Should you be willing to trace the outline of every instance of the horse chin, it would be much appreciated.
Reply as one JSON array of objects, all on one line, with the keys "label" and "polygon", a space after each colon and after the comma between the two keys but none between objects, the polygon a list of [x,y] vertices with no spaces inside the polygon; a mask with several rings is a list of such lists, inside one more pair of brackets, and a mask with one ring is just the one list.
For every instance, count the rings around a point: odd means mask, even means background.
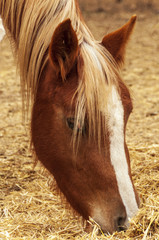
[{"label": "horse chin", "polygon": [[[90,219],[89,223],[93,225],[91,226],[96,226],[99,231],[100,232],[106,234],[111,234],[115,232],[125,231],[129,226],[129,224],[127,216],[125,209],[121,204],[117,209],[114,205],[114,208],[107,206],[107,208],[101,208],[101,205],[99,209],[95,208],[93,212],[92,217],[88,218]],[[87,226],[87,229],[91,228]]]},{"label": "horse chin", "polygon": [[89,233],[92,232],[95,227],[96,227],[97,231],[95,232],[99,235],[102,234],[106,235],[110,235],[114,233],[115,232],[117,232],[126,231],[129,226],[129,225],[128,221],[127,224],[125,221],[124,225],[120,226],[119,227],[116,223],[112,224],[108,223],[106,219],[104,223],[99,221],[94,221],[96,220],[91,219],[91,223],[88,223],[86,226],[85,231]]}]

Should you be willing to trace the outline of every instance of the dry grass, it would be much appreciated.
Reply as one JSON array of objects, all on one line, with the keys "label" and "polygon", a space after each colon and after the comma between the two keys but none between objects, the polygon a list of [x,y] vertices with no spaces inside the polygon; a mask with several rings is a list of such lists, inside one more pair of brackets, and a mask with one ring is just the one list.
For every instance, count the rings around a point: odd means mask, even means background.
[{"label": "dry grass", "polygon": [[158,173],[159,169],[159,145],[149,146],[149,148],[137,148],[130,147],[131,158],[135,160],[132,161],[133,175],[134,181],[140,195],[141,203],[141,207],[136,217],[132,219],[130,227],[126,232],[116,233],[110,236],[98,235],[98,227],[94,225],[94,229],[90,234],[84,233],[82,219],[74,214],[72,214],[67,206],[61,202],[61,198],[56,188],[56,184],[53,184],[52,192],[50,189],[50,177],[45,173],[41,173],[41,167],[39,164],[33,171],[33,165],[31,156],[25,145],[21,144],[19,151],[7,156],[1,156],[1,164],[0,175],[1,179],[0,186],[1,192],[0,203],[1,207],[0,216],[0,239],[84,239],[154,239],[158,240],[159,232],[159,195],[159,177]]}]

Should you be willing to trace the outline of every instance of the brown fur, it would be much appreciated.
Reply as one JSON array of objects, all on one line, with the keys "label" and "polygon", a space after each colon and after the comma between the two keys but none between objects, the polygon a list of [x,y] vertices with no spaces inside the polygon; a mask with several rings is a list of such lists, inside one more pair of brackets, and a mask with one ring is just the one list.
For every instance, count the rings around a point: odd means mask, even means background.
[{"label": "brown fur", "polygon": [[111,33],[107,35],[103,38],[102,43],[108,50],[112,55],[118,64],[121,65],[123,62],[124,64],[125,48],[125,47],[129,39],[135,24],[136,20],[136,15],[133,15],[130,20],[122,27],[116,31]]},{"label": "brown fur", "polygon": [[[77,57],[78,53],[78,40],[76,34],[72,28],[70,19],[68,19],[64,21],[64,23],[59,25],[55,31],[53,35],[52,40],[50,45],[50,49],[49,53],[51,62],[56,69],[55,72],[60,73],[63,80],[64,81],[66,77],[66,76],[71,70]],[[60,33],[62,32],[63,34]]]}]

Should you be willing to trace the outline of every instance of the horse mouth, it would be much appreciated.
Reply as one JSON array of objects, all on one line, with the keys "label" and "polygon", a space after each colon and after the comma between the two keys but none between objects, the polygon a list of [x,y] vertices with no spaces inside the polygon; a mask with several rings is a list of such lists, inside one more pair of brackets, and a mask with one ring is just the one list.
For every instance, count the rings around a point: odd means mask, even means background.
[{"label": "horse mouth", "polygon": [[126,218],[126,221],[121,218],[119,218],[117,223],[115,223],[113,227],[111,229],[106,227],[106,226],[102,225],[104,224],[99,223],[92,218],[90,216],[88,221],[87,219],[86,228],[85,226],[85,231],[89,233],[91,232],[95,232],[98,235],[103,235],[101,234],[106,235],[104,236],[110,235],[114,232],[119,232],[123,231],[125,232],[128,228],[129,226],[129,224]]}]

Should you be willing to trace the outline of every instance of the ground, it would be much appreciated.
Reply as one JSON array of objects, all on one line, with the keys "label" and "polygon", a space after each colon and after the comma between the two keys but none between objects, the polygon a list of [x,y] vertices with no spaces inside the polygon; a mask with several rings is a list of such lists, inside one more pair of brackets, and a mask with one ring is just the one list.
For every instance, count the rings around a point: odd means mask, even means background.
[{"label": "ground", "polygon": [[[126,23],[133,14],[137,13],[137,23],[126,52],[125,65],[122,70],[121,75],[131,91],[134,105],[134,109],[129,121],[127,128],[127,141],[130,152],[133,178],[141,199],[141,208],[137,216],[132,220],[130,228],[127,232],[105,237],[105,239],[159,239],[159,218],[158,214],[159,210],[159,199],[158,195],[159,189],[159,86],[159,60],[158,56],[159,48],[159,5],[158,1],[134,1],[124,0],[119,3],[113,1],[81,0],[80,2],[82,11],[85,19],[94,36],[99,40],[107,33],[116,29]],[[51,191],[49,187],[50,178],[45,172],[42,174],[40,164],[34,168],[34,162],[32,154],[29,148],[29,124],[23,124],[21,105],[20,83],[8,40],[5,38],[0,44],[0,180],[0,239],[92,239],[103,239],[105,236],[97,236],[95,231],[91,234],[86,234],[81,226],[81,220],[74,214],[65,208],[54,185]]]}]

